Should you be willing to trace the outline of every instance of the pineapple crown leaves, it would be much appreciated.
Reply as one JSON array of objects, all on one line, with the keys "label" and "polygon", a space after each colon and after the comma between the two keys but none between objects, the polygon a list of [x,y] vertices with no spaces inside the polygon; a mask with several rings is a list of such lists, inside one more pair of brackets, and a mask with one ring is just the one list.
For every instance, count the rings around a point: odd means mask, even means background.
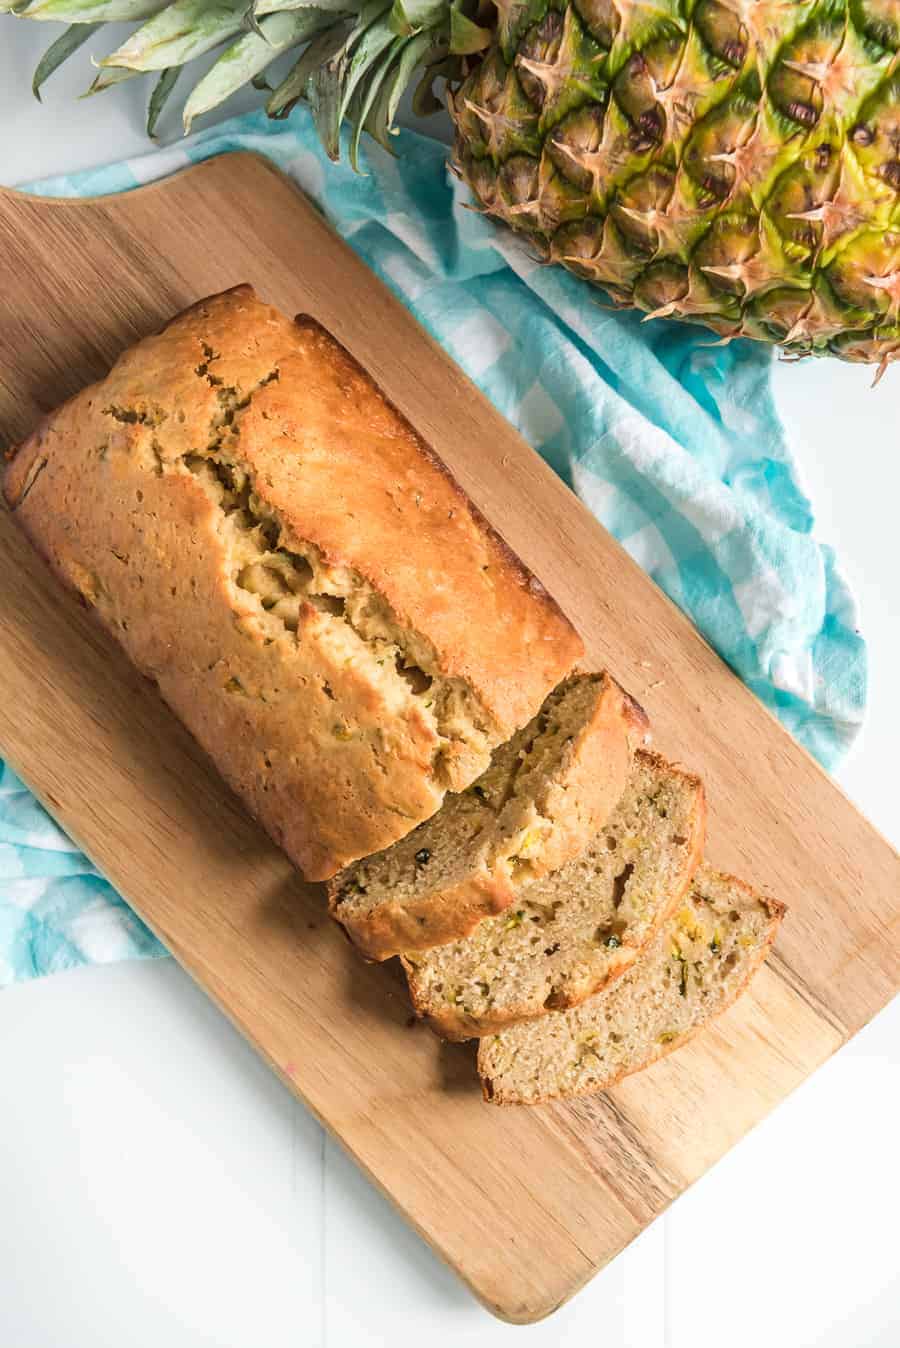
[{"label": "pineapple crown leaves", "polygon": [[[455,83],[463,78],[472,59],[488,47],[494,34],[483,16],[491,0],[216,0],[171,0],[0,0],[0,12],[22,18],[68,22],[68,27],[48,48],[35,71],[32,90],[39,99],[42,84],[94,34],[108,22],[136,22],[138,26],[117,49],[102,59],[88,94],[96,94],[137,75],[157,74],[148,105],[147,128],[151,136],[186,64],[221,47],[219,58],[189,92],[183,108],[184,130],[246,84],[268,92],[267,111],[273,117],[284,117],[299,99],[309,102],[321,141],[330,157],[339,158],[341,125],[347,120],[352,126],[350,157],[357,168],[359,141],[364,130],[389,150],[400,99],[418,71],[423,72],[413,103],[421,115],[442,106],[432,90],[437,77]],[[279,56],[297,51],[295,66],[272,90],[265,75]]]},{"label": "pineapple crown leaves", "polygon": [[242,27],[251,32],[255,32],[258,36],[263,36],[263,31],[260,26],[257,16],[257,12],[259,0],[250,0],[244,12],[242,20]]}]

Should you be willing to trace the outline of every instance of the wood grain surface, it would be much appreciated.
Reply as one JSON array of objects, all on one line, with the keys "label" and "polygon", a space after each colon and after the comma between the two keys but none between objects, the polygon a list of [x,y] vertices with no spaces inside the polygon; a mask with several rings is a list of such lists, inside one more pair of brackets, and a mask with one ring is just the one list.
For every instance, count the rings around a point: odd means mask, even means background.
[{"label": "wood grain surface", "polygon": [[565,1301],[900,988],[900,858],[697,635],[694,629],[277,171],[253,156],[231,154],[125,196],[85,202],[50,202],[0,192],[0,436],[7,443],[27,434],[41,415],[105,370],[123,348],[199,297],[246,280],[286,312],[311,311],[353,352],[449,464],[485,514],[549,587],[579,626],[594,660],[610,669],[648,708],[658,748],[704,774],[710,799],[709,859],[765,887],[791,907],[774,955],[746,998],[693,1044],[607,1094],[575,1104],[501,1110],[481,1103],[470,1046],[444,1046],[411,1021],[403,987],[391,968],[360,963],[325,914],[320,890],[306,885],[228,793],[197,746],[110,641],[54,583],[3,512],[0,523],[0,749],[52,812],[244,1034],[491,1310],[517,1323],[538,1319]]}]

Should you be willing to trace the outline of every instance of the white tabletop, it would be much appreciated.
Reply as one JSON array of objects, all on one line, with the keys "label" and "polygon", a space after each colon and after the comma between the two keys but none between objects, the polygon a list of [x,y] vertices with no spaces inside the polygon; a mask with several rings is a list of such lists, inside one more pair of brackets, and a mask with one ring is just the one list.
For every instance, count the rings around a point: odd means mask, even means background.
[{"label": "white tabletop", "polygon": [[[166,961],[79,971],[8,989],[0,1003],[0,1344],[12,1348],[351,1348],[426,1340],[434,1348],[507,1342],[625,1348],[896,1348],[900,1340],[900,1283],[896,1215],[900,1207],[900,1001],[896,1002],[705,1177],[566,1308],[540,1326],[515,1329],[493,1321],[407,1227],[176,966]],[[870,393],[871,372],[829,361],[778,367],[775,389],[818,513],[819,536],[837,548],[860,599],[871,662],[871,715],[860,742],[837,778],[892,842],[900,846],[900,802],[892,774],[900,737],[900,569],[895,560],[897,502],[900,497],[900,368]],[[70,101],[85,82],[70,66],[47,85],[43,109],[30,99],[30,70],[55,27],[0,19],[0,182],[11,184],[145,151],[139,82],[83,103]]]}]

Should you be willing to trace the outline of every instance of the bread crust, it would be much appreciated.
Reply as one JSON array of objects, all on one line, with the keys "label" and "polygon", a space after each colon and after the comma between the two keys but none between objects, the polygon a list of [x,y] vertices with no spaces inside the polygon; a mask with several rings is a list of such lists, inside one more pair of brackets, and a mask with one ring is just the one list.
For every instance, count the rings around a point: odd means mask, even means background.
[{"label": "bread crust", "polygon": [[640,944],[623,943],[618,949],[616,962],[608,965],[600,978],[585,977],[567,982],[566,991],[536,1012],[530,1003],[508,1004],[491,1015],[475,1016],[451,1005],[437,1013],[428,1011],[424,1002],[418,997],[412,970],[407,966],[411,1001],[415,1012],[440,1037],[451,1042],[461,1042],[497,1033],[515,1024],[540,1019],[546,1014],[573,1008],[609,986],[631,968],[687,894],[702,860],[706,838],[707,805],[704,784],[699,777],[678,765],[669,764],[662,756],[644,749],[642,755],[682,778],[696,793],[696,805],[691,822],[691,833],[682,876],[678,885],[673,887],[666,904],[659,909]]},{"label": "bread crust", "polygon": [[440,678],[458,682],[477,710],[486,753],[524,723],[582,654],[581,640],[558,606],[481,518],[449,473],[348,353],[309,317],[291,321],[241,286],[192,306],[159,333],[124,353],[107,377],[58,408],[15,452],[4,474],[3,491],[18,523],[60,579],[76,591],[178,714],[260,822],[310,879],[326,879],[351,861],[390,844],[437,810],[448,785],[458,789],[479,774],[483,763],[466,743],[441,736],[423,698],[410,695],[393,669],[376,676],[338,649],[335,614],[301,597],[294,631],[274,625],[258,597],[239,588],[225,548],[222,510],[188,462],[215,447],[238,460],[261,510],[277,518],[288,549],[310,544],[326,577],[352,573],[370,588],[392,623],[414,636]]},{"label": "bread crust", "polygon": [[[607,674],[602,674],[600,692],[591,716],[569,748],[553,781],[548,786],[541,810],[553,812],[554,828],[539,858],[529,865],[529,882],[557,869],[583,849],[614,808],[624,790],[635,749],[646,739],[650,722],[641,706]],[[366,913],[341,912],[341,877],[328,883],[329,909],[367,959],[378,961],[431,949],[468,936],[484,918],[500,914],[514,902],[520,889],[505,855],[492,867],[483,854],[476,869],[445,890],[432,890],[415,900],[382,902]],[[582,802],[577,812],[567,808],[566,797]],[[408,977],[413,970],[407,958],[402,959]],[[423,1014],[412,995],[417,1014]],[[446,1038],[460,1037],[448,1032]]]},{"label": "bread crust", "polygon": [[[480,1060],[478,1067],[484,1101],[502,1106],[525,1105],[538,1105],[595,1094],[612,1088],[626,1077],[651,1066],[691,1040],[709,1024],[729,1010],[746,990],[750,982],[767,958],[787,909],[784,903],[756,891],[747,883],[736,877],[720,873],[717,878],[742,889],[755,901],[763,905],[769,915],[770,925],[763,941],[748,962],[744,977],[734,985],[729,996],[710,1021],[700,1022],[667,1043],[658,1045],[656,1051],[637,1067],[623,1069],[600,1084],[594,1084],[583,1090],[551,1092],[527,1101],[504,1097],[502,1093],[495,1091],[492,1080],[482,1072]],[[482,1051],[479,1046],[479,1060]]]}]

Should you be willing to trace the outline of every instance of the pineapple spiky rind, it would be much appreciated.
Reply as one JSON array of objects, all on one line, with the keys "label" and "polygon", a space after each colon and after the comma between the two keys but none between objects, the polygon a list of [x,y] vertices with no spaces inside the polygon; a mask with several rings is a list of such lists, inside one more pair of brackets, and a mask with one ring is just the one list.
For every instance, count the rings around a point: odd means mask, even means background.
[{"label": "pineapple spiky rind", "polygon": [[828,352],[885,366],[898,357],[900,313],[900,9],[886,0],[526,0],[501,0],[497,47],[449,98],[456,129],[455,163],[486,211],[529,236],[541,253],[606,288],[617,303],[641,308],[648,317],[676,317],[708,326],[725,338],[744,336],[781,343],[792,356]]}]

